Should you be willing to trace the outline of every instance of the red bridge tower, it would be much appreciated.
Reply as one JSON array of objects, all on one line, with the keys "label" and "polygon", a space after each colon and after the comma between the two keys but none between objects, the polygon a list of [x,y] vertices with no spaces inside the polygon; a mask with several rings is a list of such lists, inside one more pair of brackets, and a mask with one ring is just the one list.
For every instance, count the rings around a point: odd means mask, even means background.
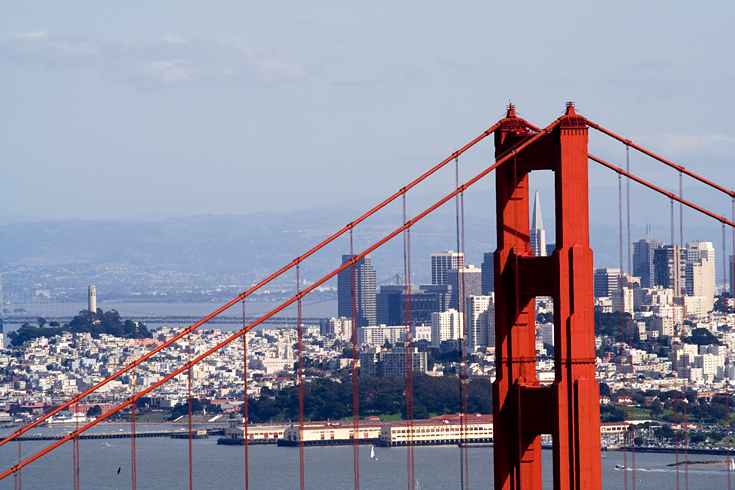
[{"label": "red bridge tower", "polygon": [[[494,407],[494,470],[496,490],[542,489],[542,474],[540,434],[551,434],[553,438],[554,489],[599,489],[601,485],[599,387],[595,378],[593,279],[593,259],[589,244],[588,196],[588,127],[586,119],[576,114],[573,103],[568,103],[566,113],[555,128],[496,169],[497,233],[498,248],[495,253],[496,335],[497,376],[493,387]],[[549,257],[534,257],[530,244],[528,173],[534,170],[553,170],[555,178],[556,248]],[[550,387],[541,387],[536,376],[534,299],[537,295],[553,297],[554,313],[555,381]],[[496,159],[533,134],[525,120],[517,117],[512,104],[495,135]]]}]

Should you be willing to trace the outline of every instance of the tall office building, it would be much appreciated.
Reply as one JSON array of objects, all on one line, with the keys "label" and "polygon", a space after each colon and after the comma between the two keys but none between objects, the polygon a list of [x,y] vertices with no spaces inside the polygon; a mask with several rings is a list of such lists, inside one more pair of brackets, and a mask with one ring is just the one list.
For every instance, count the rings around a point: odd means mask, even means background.
[{"label": "tall office building", "polygon": [[494,292],[494,253],[490,252],[488,253],[484,253],[483,263],[481,265],[481,295],[487,295]]},{"label": "tall office building", "polygon": [[546,256],[547,252],[545,232],[543,225],[538,192],[535,192],[535,198],[534,209],[532,217],[532,221],[530,231],[530,245],[535,256]]},{"label": "tall office building", "polygon": [[619,289],[621,276],[619,268],[596,268],[594,271],[594,298],[603,297],[608,297],[611,295],[611,291]]},{"label": "tall office building", "polygon": [[460,298],[466,298],[473,295],[478,296],[482,294],[482,271],[470,264],[461,268],[455,269],[450,269],[447,274],[447,281],[451,288],[451,298],[449,306],[451,308],[459,309],[460,302]]},{"label": "tall office building", "polygon": [[[355,274],[356,322],[356,327],[376,326],[376,272],[372,265],[370,256],[366,255],[354,265]],[[338,316],[352,319],[352,290],[353,285],[352,276],[353,267],[348,267],[338,273]],[[342,264],[351,261],[351,255],[342,255]]]},{"label": "tall office building", "polygon": [[93,312],[91,313],[96,313],[97,309],[96,291],[96,287],[93,285],[88,287],[88,311]]},{"label": "tall office building", "polygon": [[[683,296],[686,291],[685,278],[685,274],[686,262],[684,250],[678,245],[668,245],[655,249],[653,256],[654,280],[654,285],[673,290],[674,296]],[[643,287],[643,279],[641,279],[641,286]]]},{"label": "tall office building", "polygon": [[458,269],[464,265],[464,258],[462,253],[456,253],[450,250],[439,253],[431,254],[431,285],[442,285],[447,284],[447,275],[449,270],[454,269]]},{"label": "tall office building", "polygon": [[654,257],[655,251],[664,247],[664,243],[652,238],[650,225],[647,225],[646,232],[646,238],[638,241],[633,244],[633,276],[641,277],[641,288],[652,288],[658,285],[662,285],[657,283],[655,278]]}]

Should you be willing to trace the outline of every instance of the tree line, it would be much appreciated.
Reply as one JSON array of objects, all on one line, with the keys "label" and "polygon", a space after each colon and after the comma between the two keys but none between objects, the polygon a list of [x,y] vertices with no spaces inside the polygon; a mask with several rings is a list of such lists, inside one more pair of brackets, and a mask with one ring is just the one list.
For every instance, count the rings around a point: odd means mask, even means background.
[{"label": "tree line", "polygon": [[93,338],[98,338],[102,333],[124,338],[148,338],[152,336],[147,327],[144,323],[137,323],[130,320],[123,320],[115,309],[104,312],[99,307],[95,313],[84,309],[67,324],[61,325],[57,322],[50,322],[46,327],[46,319],[41,317],[37,320],[38,326],[25,323],[16,331],[8,333],[11,345],[20,347],[24,342],[41,337],[49,338],[67,332],[74,333],[90,333]]},{"label": "tree line", "polygon": [[[336,420],[353,417],[353,394],[351,378],[338,379],[318,378],[303,384],[304,420]],[[413,375],[413,417],[419,419],[437,415],[458,413],[461,409],[460,400],[460,378],[448,376],[434,377],[417,373]],[[406,420],[406,382],[404,377],[360,378],[358,386],[358,404],[360,417],[388,415],[399,415]],[[248,400],[248,414],[250,422],[279,422],[299,419],[299,391],[297,385],[280,390],[261,389],[260,398]],[[492,413],[492,384],[490,380],[478,379],[467,383],[467,413]]]}]

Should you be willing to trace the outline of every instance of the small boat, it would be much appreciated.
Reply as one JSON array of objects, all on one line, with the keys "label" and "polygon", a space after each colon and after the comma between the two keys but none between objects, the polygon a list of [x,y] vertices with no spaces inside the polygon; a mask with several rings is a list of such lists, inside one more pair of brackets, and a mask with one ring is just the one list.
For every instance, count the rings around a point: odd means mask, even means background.
[{"label": "small boat", "polygon": [[617,464],[615,467],[615,470],[625,470],[625,466],[621,464]]},{"label": "small boat", "polygon": [[104,447],[108,447],[111,445],[107,442],[103,442],[102,445]]},{"label": "small boat", "polygon": [[735,458],[731,458],[729,461],[729,470],[731,471],[735,471]]},{"label": "small boat", "polygon": [[377,460],[377,458],[375,452],[374,445],[372,445],[371,448],[371,454],[370,456],[371,460]]}]

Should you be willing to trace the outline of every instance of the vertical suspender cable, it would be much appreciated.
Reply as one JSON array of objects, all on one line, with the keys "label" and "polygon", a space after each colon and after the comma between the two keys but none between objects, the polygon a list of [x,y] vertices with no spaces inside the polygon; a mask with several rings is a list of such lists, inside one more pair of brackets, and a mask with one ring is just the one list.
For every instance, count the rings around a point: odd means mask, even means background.
[{"label": "vertical suspender cable", "polygon": [[[463,476],[462,480],[464,483],[463,489],[469,489],[468,472],[468,428],[467,424],[468,404],[468,387],[469,381],[468,377],[466,349],[467,345],[465,340],[465,348],[462,349],[463,355],[463,365],[462,374],[460,378],[460,384],[462,387],[461,413],[460,411],[461,423],[462,444]],[[465,251],[464,218],[464,209],[463,192],[460,193],[461,239],[461,250],[463,261],[461,272],[461,296],[459,299],[464,309],[463,319],[466,327],[467,323],[466,292],[466,271],[464,263]]]},{"label": "vertical suspender cable", "polygon": [[[729,344],[727,296],[726,292],[727,288],[727,274],[728,270],[727,259],[726,236],[726,231],[724,223],[722,225],[722,245],[723,267],[723,276],[722,305],[724,322],[723,329],[723,336],[725,347],[725,360],[724,364],[725,370],[725,388],[724,392],[725,396],[725,412],[727,424],[726,455],[726,462],[728,483],[727,488],[731,490],[730,449],[730,434],[729,393],[729,380],[730,360]],[[733,230],[734,241],[733,243],[735,247],[735,227]]]},{"label": "vertical suspender cable", "polygon": [[[459,446],[460,454],[460,488],[464,490],[466,487],[465,459],[467,454],[464,430],[466,426],[465,422],[466,414],[465,397],[466,359],[467,337],[466,333],[467,329],[467,317],[465,309],[465,302],[462,295],[463,290],[461,280],[463,277],[464,262],[463,245],[461,241],[462,234],[460,224],[460,195],[455,196],[456,210],[456,230],[457,252],[462,255],[462,260],[457,271],[457,307],[462,323],[462,333],[459,348],[459,370],[458,374],[459,382],[459,388],[460,442]],[[459,180],[458,159],[455,155],[455,188],[459,188]]]},{"label": "vertical suspender cable", "polygon": [[[130,404],[131,410],[131,456],[131,486],[132,490],[137,490],[137,472],[136,449],[136,402],[134,401]],[[134,366],[131,372],[130,382],[132,385],[132,393],[134,398],[136,391],[136,370]]]},{"label": "vertical suspender cable", "polygon": [[[247,390],[248,386],[247,375],[247,333],[242,335],[243,341],[243,387],[244,391],[243,396],[243,435],[245,466],[245,490],[249,490],[249,460],[248,425],[248,395]],[[246,329],[246,311],[245,298],[242,302],[243,318],[243,329]]]},{"label": "vertical suspender cable", "polygon": [[[191,365],[187,371],[188,412],[188,454],[189,462],[188,460],[189,480],[189,489],[193,490],[193,468],[192,445],[192,391],[191,387],[192,381],[192,367]],[[188,362],[191,363],[191,333],[189,333],[187,337],[187,350]]]},{"label": "vertical suspender cable", "polygon": [[[407,433],[409,436],[407,442],[407,481],[409,490],[415,490],[414,443],[413,432],[414,431],[413,416],[413,390],[411,328],[410,290],[411,286],[410,267],[410,230],[407,226],[403,231],[404,245],[404,315],[405,331],[404,346],[406,369],[406,407]],[[404,192],[403,197],[403,220],[404,226],[407,222],[406,205],[406,196]]]},{"label": "vertical suspender cable", "polygon": [[[79,490],[80,486],[79,453],[79,437],[77,433],[73,440],[73,473],[74,471],[73,480],[74,490]],[[79,409],[79,405],[77,402],[76,406],[76,410],[74,413],[76,424],[76,430],[78,433],[79,426],[79,417],[80,413]]]},{"label": "vertical suspender cable", "polygon": [[302,318],[302,303],[300,295],[300,263],[296,267],[296,290],[298,298],[297,301],[297,325],[298,367],[297,380],[298,384],[299,402],[299,450],[300,472],[300,489],[304,490],[305,485],[304,466],[304,430],[303,377],[303,345],[302,340],[303,334],[301,326]]},{"label": "vertical suspender cable", "polygon": [[[627,235],[628,259],[628,273],[632,273],[630,266],[631,261],[630,252],[630,179],[626,176],[626,187],[627,213],[626,217]],[[633,360],[633,320],[632,315],[626,319],[627,323],[630,342],[629,358],[630,372],[629,380],[631,384],[630,391],[632,399],[632,379],[634,375]],[[633,438],[631,446],[632,472],[631,477],[633,490],[636,490],[636,478],[635,439],[635,429],[632,434]],[[627,300],[626,289],[623,287],[621,298],[622,316],[625,316],[627,309]],[[630,173],[629,145],[626,145],[626,173]],[[634,404],[631,404],[631,420],[635,420]],[[621,253],[621,272],[622,270],[622,251]],[[622,286],[623,282],[622,277],[620,281]]]},{"label": "vertical suspender cable", "polygon": [[[731,488],[730,458],[731,430],[731,422],[729,410],[730,404],[730,354],[730,340],[726,296],[725,292],[727,283],[727,271],[728,267],[723,267],[723,273],[725,277],[723,284],[723,297],[724,325],[724,331],[726,340],[725,344],[726,348],[726,359],[725,363],[726,371],[726,406],[727,428],[728,480],[728,490]],[[732,236],[732,256],[730,264],[731,284],[735,285],[735,227],[731,228]],[[732,200],[732,219],[735,223],[735,197]],[[735,308],[735,291],[731,287],[730,295],[733,299]],[[723,257],[727,266],[727,255],[723,245]],[[724,223],[723,225],[723,233],[724,231]]]},{"label": "vertical suspender cable", "polygon": [[[680,168],[679,175],[679,216],[680,220],[679,225],[679,235],[680,241],[678,253],[673,256],[674,277],[677,278],[676,285],[681,303],[681,322],[682,346],[685,346],[686,334],[685,323],[686,315],[685,292],[685,276],[682,272],[682,259],[685,259],[684,255],[685,251],[684,247],[683,228],[683,204],[681,200],[683,197],[683,174]],[[689,442],[687,416],[687,407],[688,403],[686,398],[687,392],[686,359],[685,355],[683,366],[684,369],[683,414],[685,441],[685,460],[688,460],[688,448]],[[687,464],[684,469],[685,477],[685,488],[688,489],[688,471],[689,465]]]},{"label": "vertical suspender cable", "polygon": [[[354,486],[355,490],[359,490],[360,486],[359,465],[359,402],[358,369],[358,333],[356,319],[356,305],[355,290],[356,282],[355,265],[351,265],[351,278],[352,284],[351,288],[352,294],[352,324],[350,333],[352,350],[352,371],[351,371],[353,410],[353,472]],[[350,230],[350,257],[353,257],[353,237],[352,230]]]},{"label": "vertical suspender cable", "polygon": [[[22,488],[21,470],[19,469],[14,475],[14,490],[21,490]],[[18,441],[18,459],[19,465],[22,461],[22,455],[21,442],[22,440],[19,436]]]},{"label": "vertical suspender cable", "polygon": [[[619,266],[622,273],[623,267],[623,215],[622,204],[623,200],[622,191],[622,179],[620,174],[618,174],[619,220]],[[624,346],[626,345],[625,318],[625,308],[623,307],[620,312],[621,340],[621,357],[625,363],[625,355]],[[623,465],[626,469],[628,465],[627,458],[628,440],[624,440],[623,447],[623,454],[624,460]],[[618,291],[623,305],[625,304],[624,297],[625,291],[623,285],[622,276],[618,286]],[[627,490],[628,486],[628,476],[627,471],[623,472],[624,480],[624,488]],[[623,404],[623,423],[628,419],[627,414],[626,406]],[[627,391],[627,383],[624,383],[622,388],[623,394],[624,399]],[[628,379],[630,376],[630,372],[633,366],[630,366],[628,373]],[[625,432],[626,438],[628,437],[627,431]]]},{"label": "vertical suspender cable", "polygon": [[[676,371],[674,395],[674,423],[678,426],[680,404],[678,400],[679,388],[679,368],[676,361],[683,361],[684,350],[682,344],[676,354],[672,356],[674,370]],[[680,467],[679,460],[680,430],[675,431],[675,448],[676,470],[676,486],[677,490],[680,488]],[[673,255],[674,237],[674,200],[670,198],[671,244]],[[674,315],[674,334],[671,340],[672,353],[674,350],[674,341],[682,338],[677,329],[681,327],[676,323]],[[682,363],[682,376],[685,375]]]}]

